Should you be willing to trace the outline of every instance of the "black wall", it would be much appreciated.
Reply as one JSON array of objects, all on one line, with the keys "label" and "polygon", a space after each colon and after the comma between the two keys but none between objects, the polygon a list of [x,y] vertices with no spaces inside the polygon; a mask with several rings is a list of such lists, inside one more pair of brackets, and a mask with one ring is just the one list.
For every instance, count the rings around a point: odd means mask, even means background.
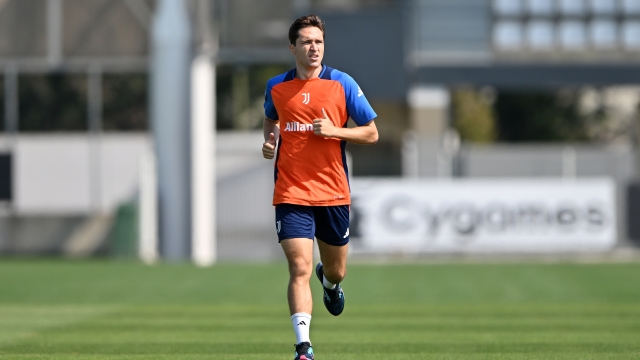
[{"label": "black wall", "polygon": [[352,76],[359,85],[369,100],[383,100],[404,101],[407,84],[404,62],[405,55],[403,41],[404,37],[403,14],[401,6],[379,10],[370,10],[354,13],[326,14],[318,14],[325,22],[325,50],[324,63],[329,66],[345,72]]},{"label": "black wall", "polygon": [[0,154],[0,201],[8,201],[12,200],[12,175],[11,154]]},{"label": "black wall", "polygon": [[629,185],[627,189],[627,225],[628,237],[632,240],[637,244],[640,244],[640,183],[635,182]]}]

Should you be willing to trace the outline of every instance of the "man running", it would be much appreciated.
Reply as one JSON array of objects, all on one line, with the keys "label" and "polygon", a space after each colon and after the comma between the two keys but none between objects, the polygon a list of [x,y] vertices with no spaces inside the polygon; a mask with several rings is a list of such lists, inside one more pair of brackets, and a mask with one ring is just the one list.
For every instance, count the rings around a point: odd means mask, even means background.
[{"label": "man running", "polygon": [[[296,339],[295,360],[313,360],[314,356],[309,334],[312,309],[312,297],[309,283],[313,270],[313,239],[317,237],[321,260],[314,269],[324,291],[323,302],[328,311],[335,316],[342,314],[345,302],[344,293],[340,285],[346,274],[346,264],[349,236],[349,216],[350,194],[345,149],[346,142],[361,144],[375,144],[379,137],[373,118],[377,116],[355,81],[347,74],[322,64],[324,52],[324,23],[317,15],[308,15],[295,20],[289,30],[290,52],[295,56],[296,68],[269,80],[266,85],[263,156],[268,159],[274,158],[278,146],[274,169],[275,186],[273,201],[276,214],[276,231],[289,265],[288,303]],[[347,122],[350,117],[358,127],[347,128]]]}]

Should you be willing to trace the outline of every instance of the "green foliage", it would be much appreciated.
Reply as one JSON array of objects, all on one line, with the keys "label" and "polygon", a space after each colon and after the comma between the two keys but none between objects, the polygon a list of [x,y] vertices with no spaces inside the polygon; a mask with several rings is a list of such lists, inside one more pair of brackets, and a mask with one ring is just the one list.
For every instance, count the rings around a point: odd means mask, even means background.
[{"label": "green foliage", "polygon": [[[339,318],[329,315],[321,305],[319,284],[312,281],[315,303],[311,334],[316,353],[324,359],[546,359],[637,359],[640,352],[640,306],[637,301],[640,295],[640,263],[625,264],[523,264],[351,265],[345,283],[347,309]],[[287,359],[293,354],[293,337],[286,300],[287,267],[285,263],[267,264],[222,264],[204,269],[185,264],[148,266],[126,262],[75,262],[3,259],[0,267],[0,359]]]},{"label": "green foliage", "polygon": [[87,79],[86,75],[52,73],[44,75],[19,75],[19,131],[28,132],[55,131],[86,131],[88,127],[87,114]]},{"label": "green foliage", "polygon": [[264,115],[263,107],[266,84],[269,79],[288,70],[290,67],[279,65],[256,65],[252,66],[218,66],[217,71],[216,93],[217,99],[217,129],[237,129],[244,130],[261,128]]},{"label": "green foliage", "polygon": [[480,92],[470,88],[462,88],[454,91],[452,100],[454,123],[454,127],[458,132],[462,140],[479,143],[490,143],[496,140],[496,121],[494,112],[490,100]]},{"label": "green foliage", "polygon": [[[20,75],[19,80],[19,132],[74,131],[88,131],[87,76],[83,74],[72,74],[56,73],[43,75]],[[148,76],[143,74],[105,74],[103,78],[102,95],[103,100],[102,109],[102,128],[107,131],[142,131],[148,128]]]},{"label": "green foliage", "polygon": [[[72,131],[88,131],[87,74],[51,73],[19,75],[19,131],[27,132]],[[279,65],[257,65],[244,67],[218,66],[216,70],[217,129],[256,129],[262,127],[264,94],[266,83],[270,78],[286,71],[290,67]],[[104,74],[102,81],[102,128],[106,131],[149,131],[149,76],[145,74]],[[0,76],[0,114],[4,116],[4,93],[3,78]],[[4,130],[4,118],[0,123],[0,131]]]},{"label": "green foliage", "polygon": [[532,91],[528,92],[500,91],[495,105],[498,121],[498,135],[500,141],[513,142],[531,141],[540,142],[583,141],[590,139],[588,132],[589,126],[589,119],[579,113],[577,91],[566,90],[559,93],[555,93],[551,91]]},{"label": "green foliage", "polygon": [[145,74],[105,74],[103,78],[103,129],[106,131],[140,131],[147,130],[149,121],[148,106],[148,83],[149,77]]}]

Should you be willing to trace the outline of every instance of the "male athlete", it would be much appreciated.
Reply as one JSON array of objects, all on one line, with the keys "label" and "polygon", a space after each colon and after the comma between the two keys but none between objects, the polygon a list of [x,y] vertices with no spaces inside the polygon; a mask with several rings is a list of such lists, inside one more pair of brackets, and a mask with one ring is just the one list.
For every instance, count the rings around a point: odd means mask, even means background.
[{"label": "male athlete", "polygon": [[[276,215],[276,231],[288,262],[289,270],[288,300],[292,323],[296,337],[295,360],[314,360],[309,334],[312,309],[312,297],[309,283],[313,270],[313,239],[317,237],[321,260],[314,270],[324,289],[323,302],[328,311],[335,316],[342,314],[345,300],[340,283],[346,275],[346,264],[349,236],[349,216],[350,194],[345,149],[346,141],[361,144],[377,143],[378,133],[373,119],[377,116],[354,80],[347,74],[322,64],[324,52],[324,24],[318,16],[308,15],[295,20],[289,30],[290,52],[295,56],[296,68],[268,80],[265,96],[265,108],[263,156],[268,159],[274,158],[276,143],[278,148],[274,171],[275,185],[273,202]],[[350,117],[358,127],[348,128],[347,122]]]}]

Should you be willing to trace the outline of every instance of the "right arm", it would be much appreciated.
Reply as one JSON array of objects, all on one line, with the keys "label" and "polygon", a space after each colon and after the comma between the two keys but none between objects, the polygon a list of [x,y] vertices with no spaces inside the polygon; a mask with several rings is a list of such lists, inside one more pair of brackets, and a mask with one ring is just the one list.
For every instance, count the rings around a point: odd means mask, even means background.
[{"label": "right arm", "polygon": [[279,121],[270,119],[265,117],[263,124],[263,132],[265,141],[262,148],[263,157],[267,159],[273,159],[275,152],[276,140],[279,136]]}]

